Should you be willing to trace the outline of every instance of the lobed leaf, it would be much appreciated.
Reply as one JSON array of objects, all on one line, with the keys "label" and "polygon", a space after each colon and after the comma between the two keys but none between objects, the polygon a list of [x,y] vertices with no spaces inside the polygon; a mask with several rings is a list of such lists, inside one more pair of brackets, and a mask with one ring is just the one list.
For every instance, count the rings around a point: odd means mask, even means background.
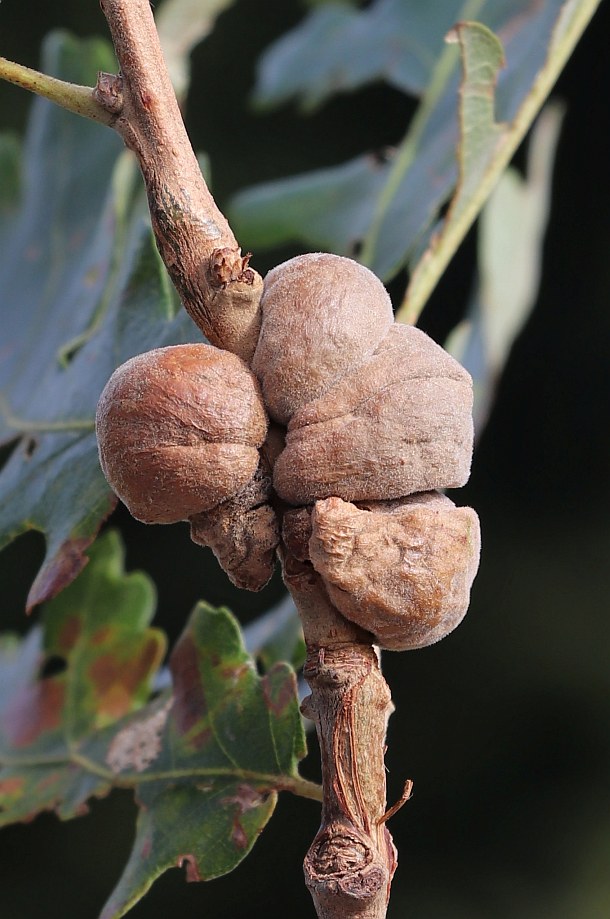
[{"label": "lobed leaf", "polygon": [[91,562],[85,574],[45,608],[44,627],[35,627],[21,643],[10,637],[3,640],[0,652],[0,825],[28,819],[43,810],[54,809],[65,819],[84,812],[88,797],[106,794],[112,784],[102,770],[90,771],[78,761],[78,752],[85,739],[142,706],[148,698],[152,680],[165,651],[165,638],[160,631],[148,628],[154,609],[154,588],[144,574],[124,575],[122,551],[117,535],[110,533],[99,540],[91,554]]},{"label": "lobed leaf", "polygon": [[0,638],[0,825],[30,819],[42,810],[54,809],[64,820],[85,812],[89,797],[104,795],[114,786],[134,788],[140,811],[133,850],[125,871],[103,912],[104,919],[122,916],[166,869],[184,863],[189,880],[210,879],[233,869],[248,853],[274,810],[278,791],[285,789],[318,798],[318,789],[298,777],[297,764],[306,753],[293,669],[277,663],[261,678],[252,657],[245,651],[238,624],[229,612],[199,603],[169,659],[174,689],[151,698],[154,678],[166,647],[163,634],[149,626],[154,610],[154,590],[148,578],[138,573],[124,574],[122,549],[117,534],[107,532],[90,551],[90,565],[64,592],[45,607],[42,627],[34,628],[22,642],[12,635]]},{"label": "lobed leaf", "polygon": [[[29,528],[41,531],[46,537],[46,556],[28,597],[30,607],[55,595],[78,573],[87,560],[84,552],[115,502],[99,468],[94,430],[95,407],[102,388],[116,366],[132,355],[152,347],[187,340],[196,330],[186,315],[175,316],[173,297],[144,213],[135,166],[112,131],[71,114],[44,101],[35,100],[24,149],[22,198],[17,213],[7,191],[15,168],[0,176],[0,239],[7,240],[0,253],[0,288],[3,293],[3,332],[0,356],[0,445],[15,441],[15,448],[0,473],[0,548]],[[72,82],[92,82],[97,71],[113,69],[110,47],[101,42],[80,42],[58,33],[45,42],[44,69]]]},{"label": "lobed leaf", "polygon": [[260,792],[250,783],[226,780],[215,783],[202,783],[200,787],[184,784],[161,790],[155,786],[145,788],[140,800],[141,809],[138,819],[134,848],[117,887],[105,905],[98,919],[118,919],[126,914],[150,888],[155,879],[167,870],[175,866],[185,867],[187,881],[211,880],[234,869],[250,851],[275,809],[276,796],[266,789]]},{"label": "lobed leaf", "polygon": [[[183,863],[189,880],[208,880],[232,870],[248,853],[276,807],[276,793],[298,777],[297,764],[305,752],[293,670],[285,664],[275,665],[263,678],[257,675],[253,659],[245,651],[237,623],[226,610],[217,610],[200,603],[171,655],[171,667],[174,680],[174,699],[161,740],[161,748],[147,780],[163,773],[164,780],[138,785],[137,800],[141,807],[134,848],[123,875],[99,919],[119,919],[163,871]],[[115,767],[124,766],[112,746],[109,754]],[[137,731],[143,723],[140,717],[125,730]]]}]

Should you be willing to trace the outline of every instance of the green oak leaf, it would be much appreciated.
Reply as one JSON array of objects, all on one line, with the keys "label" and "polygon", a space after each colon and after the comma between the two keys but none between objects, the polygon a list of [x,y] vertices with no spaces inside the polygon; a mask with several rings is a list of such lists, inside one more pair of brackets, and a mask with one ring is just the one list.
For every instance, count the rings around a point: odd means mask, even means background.
[{"label": "green oak leaf", "polygon": [[35,627],[22,642],[5,635],[0,644],[0,826],[31,818],[42,810],[55,809],[64,820],[84,812],[88,797],[105,795],[113,783],[100,770],[91,772],[79,762],[79,750],[87,737],[114,724],[143,705],[149,698],[153,679],[167,646],[162,632],[148,627],[154,611],[155,592],[151,581],[142,573],[123,574],[123,553],[117,535],[109,532],[94,545],[88,570],[45,608],[42,627]]},{"label": "green oak leaf", "polygon": [[448,41],[459,45],[462,68],[459,108],[459,141],[457,147],[458,179],[445,217],[440,228],[432,234],[427,247],[415,265],[403,303],[397,314],[402,321],[415,322],[431,291],[484,204],[547,95],[584,28],[595,10],[599,0],[588,0],[579,4],[569,0],[557,12],[541,64],[529,89],[514,112],[504,120],[501,93],[503,68],[506,60],[501,43],[491,31],[479,23],[460,22],[448,37]]},{"label": "green oak leaf", "polygon": [[[154,762],[142,772],[135,796],[141,808],[133,850],[120,881],[101,914],[100,919],[120,919],[164,871],[179,864],[186,867],[187,880],[208,880],[232,870],[248,854],[273,812],[279,790],[288,789],[315,797],[317,791],[298,777],[297,764],[306,752],[298,706],[295,672],[286,664],[275,664],[262,678],[257,674],[254,659],[245,651],[238,625],[229,612],[200,603],[172,653],[170,662],[174,688],[173,703],[163,726]],[[146,725],[164,710],[158,701],[151,716],[138,714],[126,729],[124,748],[136,751],[123,757],[116,737],[106,759],[137,781],[132,769],[147,736]]]},{"label": "green oak leaf", "polygon": [[[5,139],[0,145],[0,164],[9,164],[0,178],[0,265],[3,314],[2,346],[0,350],[0,444],[15,445],[0,474],[0,548],[30,528],[45,533],[46,556],[28,597],[30,607],[55,595],[79,572],[86,560],[84,552],[115,502],[99,468],[94,430],[95,407],[101,390],[116,366],[132,355],[154,347],[200,337],[188,317],[175,314],[175,300],[150,231],[135,163],[111,130],[75,116],[42,100],[35,100],[23,153],[21,201],[17,210],[10,187],[15,175],[14,145]],[[100,41],[82,42],[57,33],[46,41],[43,68],[52,74],[79,83],[94,82],[96,70],[111,70],[114,65],[110,48]]]},{"label": "green oak leaf", "polygon": [[387,160],[365,154],[340,166],[321,169],[288,178],[263,183],[244,190],[235,195],[229,205],[229,218],[241,240],[249,240],[256,249],[270,248],[288,243],[303,243],[316,250],[333,252],[354,257],[359,244],[366,234],[375,208],[387,180],[389,166]]},{"label": "green oak leaf", "polygon": [[[599,1],[550,0],[539,5],[528,0],[465,0],[459,18],[477,18],[484,24],[459,27],[460,44],[448,45],[436,59],[418,109],[400,146],[382,156],[363,155],[340,165],[252,187],[239,192],[230,204],[229,217],[241,241],[251,249],[298,243],[311,249],[325,249],[357,258],[387,281],[404,267],[420,273],[409,294],[411,322],[416,318],[433,283],[441,273],[440,261],[430,259],[428,250],[434,243],[442,209],[458,186],[464,190],[460,209],[474,220],[497,178],[534,117]],[[480,134],[476,101],[476,79],[481,67],[485,74],[485,95],[495,125],[505,125],[504,142],[498,146],[478,177],[473,167],[473,181],[459,183],[463,154],[457,153],[460,137]],[[460,52],[464,61],[467,54],[466,35],[496,32],[498,39],[477,42],[470,74],[460,74]],[[469,224],[463,219],[456,234],[448,237],[442,268],[459,244]],[[434,4],[425,4],[429,17],[438,19],[438,48],[447,30]],[[386,0],[380,0],[361,12],[343,11],[350,16],[371,16],[374,9],[386,11]],[[499,72],[498,38],[503,44],[505,65]],[[458,100],[465,93],[461,116]],[[498,85],[489,82],[492,71]],[[298,29],[307,29],[308,18]],[[469,81],[474,91],[468,94]]]},{"label": "green oak leaf", "polygon": [[164,634],[148,626],[154,610],[154,590],[147,575],[123,572],[123,551],[117,534],[108,532],[89,551],[91,562],[78,578],[44,608],[42,623],[22,640],[10,635],[0,639],[0,826],[29,819],[44,810],[54,810],[64,820],[83,813],[91,796],[103,796],[113,787],[133,788],[140,811],[132,853],[122,876],[103,911],[103,919],[119,919],[142,897],[159,875],[172,866],[186,865],[188,880],[210,879],[232,870],[247,855],[275,809],[278,791],[286,790],[319,800],[320,789],[299,777],[297,766],[306,751],[293,670],[288,664],[275,663],[260,677],[253,657],[246,652],[239,626],[229,611],[198,604],[170,657],[172,688],[159,694],[153,693],[154,679],[165,649]]}]

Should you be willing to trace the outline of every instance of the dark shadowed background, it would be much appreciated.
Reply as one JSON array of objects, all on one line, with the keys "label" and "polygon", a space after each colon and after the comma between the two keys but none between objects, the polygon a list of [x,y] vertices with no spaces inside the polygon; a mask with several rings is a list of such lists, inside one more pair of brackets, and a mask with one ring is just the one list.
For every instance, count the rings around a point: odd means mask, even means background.
[{"label": "dark shadowed background", "polygon": [[[550,228],[545,245],[542,283],[536,309],[512,352],[490,421],[477,448],[471,482],[455,499],[473,505],[481,516],[484,549],[470,612],[457,632],[439,645],[410,654],[385,655],[384,668],[397,708],[390,724],[387,764],[390,801],[399,795],[405,777],[415,780],[414,798],[391,822],[401,861],[388,914],[391,919],[601,919],[610,915],[610,408],[610,61],[607,51],[610,9],[605,1],[554,91],[568,107],[557,157]],[[383,84],[334,100],[306,119],[289,106],[271,115],[256,116],[247,105],[255,61],[262,48],[304,14],[299,0],[240,0],[221,17],[214,34],[197,49],[186,119],[194,145],[210,155],[214,189],[221,207],[231,193],[252,182],[339,162],[368,149],[379,149],[399,141],[412,103]],[[90,816],[63,825],[52,815],[0,832],[0,916],[4,919],[94,919],[128,857],[135,810],[128,793],[93,803]],[[314,911],[302,883],[301,859],[318,825],[317,805],[283,796],[274,818],[249,858],[233,874],[208,884],[186,885],[179,869],[168,873],[132,913],[133,919],[216,917],[223,919],[311,917]],[[277,578],[260,596],[234,591],[208,554],[190,544],[185,527],[144,528],[119,509],[113,519],[127,540],[127,566],[145,568],[159,585],[159,623],[175,638],[197,598],[230,605],[244,623],[274,602],[283,591]],[[105,22],[95,0],[5,0],[0,7],[0,54],[36,67],[41,39],[50,28],[63,27],[81,35],[106,34]],[[29,583],[42,557],[42,537],[24,536],[0,555],[1,628],[25,628],[23,606]],[[475,236],[471,234],[425,311],[420,325],[440,340],[464,308],[472,281]],[[16,88],[0,85],[0,128],[23,129],[30,99]],[[261,272],[291,252],[281,252],[253,260]],[[314,779],[318,770],[315,749],[302,770]]]}]

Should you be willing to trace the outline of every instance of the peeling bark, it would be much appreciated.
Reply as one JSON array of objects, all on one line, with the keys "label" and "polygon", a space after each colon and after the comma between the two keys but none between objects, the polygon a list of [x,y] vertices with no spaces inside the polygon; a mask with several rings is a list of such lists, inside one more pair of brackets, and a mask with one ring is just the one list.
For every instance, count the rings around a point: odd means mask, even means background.
[{"label": "peeling bark", "polygon": [[321,752],[323,795],[321,826],[306,856],[304,864],[305,880],[320,919],[342,919],[347,916],[362,919],[383,919],[386,914],[391,882],[397,863],[396,851],[386,824],[385,738],[388,719],[393,709],[389,689],[382,675],[371,635],[343,618],[330,603],[320,577],[309,564],[300,562],[293,556],[284,556],[284,578],[301,616],[307,645],[307,659],[303,673],[312,693],[302,703],[303,714],[315,722]]},{"label": "peeling bark", "polygon": [[[284,578],[301,616],[307,648],[305,675],[312,693],[303,703],[303,714],[315,721],[321,751],[323,788],[322,823],[304,862],[305,879],[320,919],[384,919],[398,858],[385,822],[397,807],[386,811],[385,736],[392,705],[389,690],[381,674],[372,634],[343,618],[329,598],[321,577],[310,564],[283,546],[281,553]],[[251,363],[261,327],[260,302],[263,286],[260,276],[249,267],[249,255],[242,255],[231,229],[208,190],[190,145],[163,59],[148,0],[101,0],[121,69],[120,76],[101,74],[94,95],[127,145],[135,152],[145,181],[153,227],[159,251],[187,311],[213,345],[231,351]],[[220,555],[227,555],[231,567],[243,567],[240,551],[252,541],[248,525],[238,537],[231,528],[227,522],[193,520],[196,538],[211,544]],[[273,427],[262,451],[271,468],[284,444],[284,430]],[[286,507],[278,500],[276,510],[280,518]],[[299,542],[299,525],[293,527],[295,544]],[[383,322],[391,322],[390,308]]]}]

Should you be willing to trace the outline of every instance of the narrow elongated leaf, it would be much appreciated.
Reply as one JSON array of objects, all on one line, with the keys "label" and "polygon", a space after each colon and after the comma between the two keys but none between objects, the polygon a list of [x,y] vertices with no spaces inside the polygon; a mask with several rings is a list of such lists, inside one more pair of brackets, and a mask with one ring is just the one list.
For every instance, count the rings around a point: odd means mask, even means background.
[{"label": "narrow elongated leaf", "polygon": [[[358,258],[386,281],[404,266],[421,272],[409,295],[413,305],[409,317],[414,319],[431,288],[432,268],[438,278],[440,262],[434,263],[426,252],[439,220],[439,214],[458,182],[460,124],[458,104],[460,88],[464,91],[463,132],[473,142],[480,134],[480,123],[469,122],[472,115],[477,120],[476,84],[480,71],[484,77],[487,109],[493,114],[491,124],[505,125],[504,142],[488,149],[492,157],[487,165],[472,162],[471,181],[465,184],[460,210],[472,220],[538,109],[596,7],[598,0],[534,3],[529,0],[486,0],[477,7],[465,2],[460,14],[476,15],[488,29],[461,27],[459,35],[486,35],[488,40],[471,42],[471,92],[464,90],[468,77],[459,77],[460,48],[451,44],[438,57],[414,120],[401,145],[380,160],[364,156],[339,166],[246,189],[234,197],[229,214],[243,244],[253,248],[297,242],[311,249],[322,248]],[[460,233],[448,237],[443,266],[462,238],[466,221],[462,221]],[[489,28],[495,31],[503,47],[505,66],[499,71],[498,45],[489,36]],[[364,15],[381,5],[380,0],[365,12],[351,15]],[[430,17],[439,8],[427,3]],[[461,48],[464,59],[468,51],[462,41]],[[443,35],[438,31],[439,48]]]},{"label": "narrow elongated leaf", "polygon": [[433,234],[428,248],[419,260],[409,284],[404,303],[397,315],[405,321],[415,322],[428,296],[476,217],[546,97],[582,32],[598,5],[598,0],[569,0],[558,10],[549,38],[545,56],[527,93],[520,99],[517,109],[502,123],[501,82],[493,95],[499,68],[503,62],[500,45],[490,32],[477,23],[460,23],[449,39],[459,43],[463,70],[459,110],[460,138],[457,153],[459,168],[459,180],[445,220],[439,232]]},{"label": "narrow elongated leaf", "polygon": [[[454,251],[449,242],[451,232],[459,227],[461,221],[471,220],[471,212],[476,206],[476,194],[483,176],[498,153],[505,139],[507,125],[495,122],[495,88],[499,73],[505,62],[502,45],[496,36],[487,28],[477,23],[464,23],[457,26],[447,39],[452,42],[460,41],[464,71],[460,94],[460,116],[459,179],[447,218],[441,230],[435,234],[431,247],[437,250],[444,245]],[[427,271],[430,251],[427,258],[422,257],[411,281],[409,306],[405,305],[403,313],[405,321],[415,321],[422,303],[416,292],[422,275]]]},{"label": "narrow elongated leaf", "polygon": [[542,250],[550,206],[552,175],[555,151],[563,115],[562,106],[548,105],[534,127],[528,152],[527,172],[524,178],[517,170],[509,167],[502,176],[481,214],[478,248],[478,282],[470,304],[467,318],[454,332],[445,346],[471,373],[475,386],[475,429],[479,434],[485,422],[494,397],[496,385],[505,365],[514,341],[528,318],[536,300],[543,257]]},{"label": "narrow elongated leaf", "polygon": [[[194,326],[183,313],[176,317],[168,280],[157,253],[140,199],[139,179],[130,154],[121,153],[121,144],[111,131],[39,100],[35,101],[24,151],[23,197],[17,213],[6,192],[0,194],[0,237],[9,240],[0,253],[3,333],[0,354],[0,443],[20,441],[0,473],[0,547],[32,527],[46,534],[46,557],[28,598],[30,606],[51,597],[77,574],[86,560],[83,552],[115,503],[100,471],[93,428],[97,397],[115,367],[130,356],[151,347],[196,337]],[[94,81],[97,69],[112,69],[112,55],[104,43],[81,43],[60,34],[47,41],[43,68],[61,77],[83,83]],[[11,168],[0,179],[0,189],[12,181]]]},{"label": "narrow elongated leaf", "polygon": [[154,679],[165,648],[164,634],[148,626],[154,609],[154,591],[148,578],[140,573],[124,574],[122,550],[117,535],[109,532],[90,549],[91,562],[84,572],[44,609],[43,624],[22,640],[7,635],[0,640],[0,825],[30,819],[42,810],[54,809],[64,820],[83,813],[91,796],[105,795],[113,785],[135,789],[140,811],[133,851],[120,882],[104,910],[105,919],[122,916],[166,869],[184,863],[189,880],[210,879],[233,869],[250,850],[273,811],[280,789],[318,798],[320,790],[301,779],[296,768],[305,751],[294,672],[287,664],[275,664],[260,678],[253,659],[245,650],[238,624],[228,611],[199,604],[171,655],[172,688],[149,701]]}]

